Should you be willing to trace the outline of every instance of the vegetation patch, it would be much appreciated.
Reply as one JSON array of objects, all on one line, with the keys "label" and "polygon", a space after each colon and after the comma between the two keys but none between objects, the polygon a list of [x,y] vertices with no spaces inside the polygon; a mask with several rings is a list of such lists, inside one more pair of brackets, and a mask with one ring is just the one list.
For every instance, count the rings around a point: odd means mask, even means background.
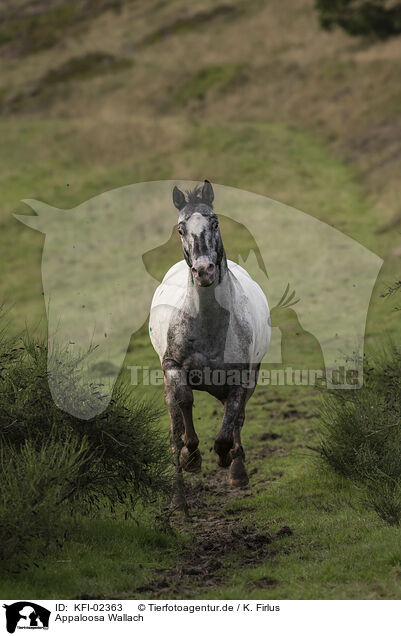
[{"label": "vegetation patch", "polygon": [[223,18],[226,22],[231,19],[236,19],[249,12],[252,7],[256,9],[260,6],[264,6],[262,0],[240,0],[233,4],[219,4],[209,9],[201,10],[197,11],[191,15],[181,16],[159,27],[147,35],[139,42],[138,46],[143,47],[152,45],[172,36],[190,32],[204,26],[209,26],[217,19]]},{"label": "vegetation patch", "polygon": [[20,5],[17,9],[13,8],[11,3],[2,12],[0,16],[0,47],[7,56],[27,55],[53,46],[73,31],[81,30],[87,26],[91,20],[105,11],[110,9],[119,10],[122,5],[122,0],[57,0],[52,6],[46,2],[37,2],[37,0],[29,0]]},{"label": "vegetation patch", "polygon": [[150,46],[170,36],[188,32],[208,23],[216,18],[222,17],[226,18],[235,17],[241,12],[241,7],[228,4],[222,4],[216,6],[209,10],[204,10],[198,11],[191,15],[178,18],[160,27],[144,37],[139,46]]},{"label": "vegetation patch", "polygon": [[49,70],[41,79],[42,85],[49,85],[62,83],[66,81],[78,79],[84,79],[113,71],[117,71],[132,66],[131,60],[124,58],[119,58],[111,54],[99,51],[90,52],[85,55],[72,58],[57,68]]},{"label": "vegetation patch", "polygon": [[384,39],[401,33],[401,3],[391,0],[316,0],[316,6],[318,10],[321,26],[329,31],[335,26],[339,26],[351,35],[358,35],[367,36],[374,39]]},{"label": "vegetation patch", "polygon": [[[388,297],[392,296],[401,292],[401,280],[397,280],[396,282],[388,286],[387,286],[386,290],[382,295],[382,297],[388,298]],[[401,311],[401,307],[397,306],[395,306],[393,310],[396,311]]]},{"label": "vegetation patch", "polygon": [[[59,543],[65,529],[71,526],[66,514],[96,511],[104,507],[129,515],[138,501],[149,502],[168,492],[170,484],[170,456],[166,436],[158,428],[159,412],[147,403],[136,401],[128,390],[121,385],[115,391],[109,406],[101,413],[90,420],[81,420],[59,409],[55,404],[49,391],[46,346],[27,337],[22,341],[7,341],[4,332],[1,337],[0,380],[0,459],[2,466],[0,482],[0,563],[4,566],[17,567],[16,560],[28,555],[31,560],[52,542]],[[66,357],[64,363],[59,362],[57,377],[60,389],[80,404],[89,399],[102,400],[102,388],[92,384],[88,387],[78,372],[78,360]]]},{"label": "vegetation patch", "polygon": [[194,76],[189,79],[178,88],[174,96],[174,102],[184,105],[193,100],[203,100],[210,91],[215,90],[223,92],[245,80],[245,64],[226,64],[222,65],[211,66],[200,69]]},{"label": "vegetation patch", "polygon": [[399,525],[401,521],[401,350],[394,345],[390,345],[375,357],[372,363],[366,362],[365,383],[361,389],[353,391],[334,391],[324,396],[322,409],[324,432],[320,450],[323,459],[334,471],[347,478],[363,489],[363,499],[384,520],[393,525]]},{"label": "vegetation patch", "polygon": [[56,68],[51,69],[35,82],[21,91],[9,95],[3,99],[3,106],[6,111],[17,111],[36,102],[38,99],[42,102],[44,97],[47,101],[60,94],[57,89],[64,90],[70,81],[81,81],[112,72],[116,72],[126,69],[132,65],[131,59],[123,58],[119,58],[111,54],[99,51],[88,53],[82,56],[74,57]]}]

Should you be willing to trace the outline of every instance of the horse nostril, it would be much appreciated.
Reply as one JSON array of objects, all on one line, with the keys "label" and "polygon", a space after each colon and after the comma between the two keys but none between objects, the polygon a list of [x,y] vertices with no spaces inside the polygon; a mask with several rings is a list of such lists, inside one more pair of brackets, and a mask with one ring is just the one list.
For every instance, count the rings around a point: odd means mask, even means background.
[{"label": "horse nostril", "polygon": [[208,263],[207,267],[202,265],[197,267],[193,266],[191,269],[192,273],[196,278],[201,279],[205,278],[209,275],[213,275],[215,271],[215,265],[212,263]]},{"label": "horse nostril", "polygon": [[202,267],[196,268],[197,267],[192,267],[192,273],[196,276],[200,278],[204,275],[205,271]]}]

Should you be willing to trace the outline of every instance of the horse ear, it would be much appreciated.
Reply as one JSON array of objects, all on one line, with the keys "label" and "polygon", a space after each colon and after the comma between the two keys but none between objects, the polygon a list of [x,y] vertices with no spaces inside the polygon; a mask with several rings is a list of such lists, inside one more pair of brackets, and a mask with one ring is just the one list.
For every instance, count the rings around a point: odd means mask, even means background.
[{"label": "horse ear", "polygon": [[185,196],[184,196],[183,192],[178,189],[177,186],[174,186],[173,193],[173,202],[175,206],[178,210],[181,210],[186,204]]},{"label": "horse ear", "polygon": [[212,206],[214,199],[214,194],[213,189],[211,183],[207,180],[205,180],[204,183],[202,190],[202,198],[203,202],[211,206]]}]

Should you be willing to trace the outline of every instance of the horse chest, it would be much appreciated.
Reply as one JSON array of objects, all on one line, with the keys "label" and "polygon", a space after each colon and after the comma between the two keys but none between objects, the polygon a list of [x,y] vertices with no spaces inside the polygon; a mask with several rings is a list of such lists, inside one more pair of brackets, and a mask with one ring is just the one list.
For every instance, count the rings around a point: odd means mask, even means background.
[{"label": "horse chest", "polygon": [[227,330],[227,322],[216,319],[214,322],[209,320],[203,321],[198,317],[189,316],[188,314],[183,313],[177,317],[174,325],[170,326],[168,338],[167,356],[172,358],[187,368],[201,368],[205,366],[214,364],[216,365],[221,364],[224,360],[224,353],[226,344]]},{"label": "horse chest", "polygon": [[202,301],[196,302],[193,289],[187,289],[188,267],[184,260],[174,266],[166,275],[166,281],[161,284],[153,297],[149,329],[152,342],[161,360],[170,359],[187,368],[196,368],[226,365],[233,367],[251,362],[260,362],[267,349],[270,333],[268,326],[269,313],[266,299],[261,291],[244,270],[229,261],[230,265],[237,275],[231,277],[228,285],[202,292]]},{"label": "horse chest", "polygon": [[180,365],[187,369],[199,369],[208,368],[222,369],[226,362],[243,363],[248,361],[249,348],[252,337],[247,322],[238,321],[232,312],[220,309],[219,315],[211,316],[206,320],[199,316],[193,316],[185,312],[179,312],[169,330],[166,357],[173,359]]}]

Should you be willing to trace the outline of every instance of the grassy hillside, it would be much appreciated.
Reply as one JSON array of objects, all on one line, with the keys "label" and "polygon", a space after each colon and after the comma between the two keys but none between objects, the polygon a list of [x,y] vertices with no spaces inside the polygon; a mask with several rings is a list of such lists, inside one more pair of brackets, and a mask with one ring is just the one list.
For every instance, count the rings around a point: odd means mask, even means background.
[{"label": "grassy hillside", "polygon": [[[19,0],[12,5],[0,1],[0,139],[0,221],[1,253],[0,299],[9,307],[10,328],[17,332],[27,323],[45,328],[40,266],[43,236],[17,223],[10,212],[30,213],[20,199],[37,198],[67,209],[105,190],[140,181],[163,179],[204,179],[253,191],[296,207],[336,227],[381,256],[385,261],[374,291],[367,324],[366,344],[375,345],[386,331],[398,339],[401,331],[400,315],[392,311],[398,300],[380,298],[387,284],[399,278],[401,247],[400,169],[401,165],[401,38],[371,45],[338,31],[329,34],[320,31],[312,0],[222,0],[221,4],[207,0],[194,3],[127,0],[73,2]],[[243,436],[251,477],[250,491],[230,493],[209,449],[221,416],[220,408],[209,396],[196,396],[196,423],[206,467],[203,476],[190,482],[195,511],[187,524],[178,517],[155,519],[147,510],[138,525],[105,519],[80,521],[78,538],[65,543],[62,554],[17,576],[1,579],[0,596],[42,598],[97,597],[290,598],[400,598],[399,529],[388,527],[363,506],[356,491],[329,475],[322,477],[313,461],[320,430],[315,408],[320,397],[312,388],[259,389],[249,407]],[[131,338],[141,352],[141,363],[157,368],[158,362],[144,328]],[[161,387],[137,389],[162,405]],[[134,362],[132,352],[127,353],[125,367]],[[177,535],[161,531],[171,523]]]}]

